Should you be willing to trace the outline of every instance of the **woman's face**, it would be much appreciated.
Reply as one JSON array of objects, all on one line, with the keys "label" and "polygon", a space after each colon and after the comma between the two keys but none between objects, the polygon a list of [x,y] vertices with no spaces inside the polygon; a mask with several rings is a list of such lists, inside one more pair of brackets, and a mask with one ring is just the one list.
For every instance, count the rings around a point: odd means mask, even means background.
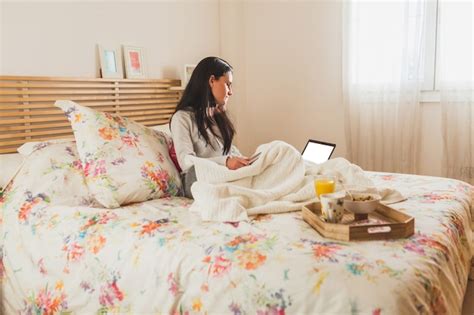
[{"label": "woman's face", "polygon": [[232,84],[233,76],[231,70],[222,76],[218,80],[213,76],[210,77],[209,82],[211,90],[217,105],[222,107],[226,104],[230,96],[233,94],[232,89]]}]

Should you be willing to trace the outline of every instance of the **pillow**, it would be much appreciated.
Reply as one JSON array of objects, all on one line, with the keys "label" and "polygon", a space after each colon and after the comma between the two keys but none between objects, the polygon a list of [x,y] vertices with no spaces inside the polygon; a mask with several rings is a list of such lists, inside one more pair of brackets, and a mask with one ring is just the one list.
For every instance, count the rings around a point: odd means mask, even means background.
[{"label": "pillow", "polygon": [[24,158],[39,147],[41,146],[45,146],[50,143],[57,143],[71,141],[64,139],[56,139],[43,142],[29,142],[25,143],[20,147],[16,150],[21,154],[16,153],[10,154],[0,154],[0,190],[5,187],[9,182],[15,175],[24,161]]},{"label": "pillow", "polygon": [[115,208],[121,205],[174,195],[181,194],[181,183],[179,174],[168,153],[168,145],[164,135],[129,119],[108,113],[99,112],[70,101],[58,101],[54,104],[63,110],[70,121],[76,141],[77,148],[83,167],[85,178],[91,192],[99,203],[106,208]]},{"label": "pillow", "polygon": [[27,156],[36,150],[47,146],[51,144],[60,143],[69,143],[75,139],[71,138],[65,138],[63,139],[53,139],[44,141],[40,141],[34,142],[35,141],[25,143],[16,150],[22,155]]},{"label": "pillow", "polygon": [[170,127],[168,123],[166,124],[152,126],[148,127],[154,130],[159,131],[165,133],[165,134],[170,136],[171,134]]},{"label": "pillow", "polygon": [[168,148],[170,157],[175,166],[179,173],[183,172],[180,166],[178,161],[176,152],[172,140],[170,141]]},{"label": "pillow", "polygon": [[168,152],[172,161],[179,173],[183,172],[179,164],[171,135],[171,130],[170,132],[169,124],[164,124],[162,125],[158,125],[149,127],[157,132],[161,132],[165,138],[168,145]]},{"label": "pillow", "polygon": [[23,156],[17,153],[12,154],[0,154],[0,188],[5,187],[11,179],[16,173],[23,161]]},{"label": "pillow", "polygon": [[6,190],[5,196],[12,200],[24,200],[26,195],[31,200],[30,204],[24,205],[18,208],[18,218],[25,221],[32,215],[32,207],[40,203],[44,206],[51,204],[51,203],[70,206],[82,205],[93,206],[99,206],[94,200],[87,187],[82,169],[81,161],[77,152],[75,143],[71,141],[65,142],[44,142],[25,157],[22,165],[13,179],[9,184]]}]

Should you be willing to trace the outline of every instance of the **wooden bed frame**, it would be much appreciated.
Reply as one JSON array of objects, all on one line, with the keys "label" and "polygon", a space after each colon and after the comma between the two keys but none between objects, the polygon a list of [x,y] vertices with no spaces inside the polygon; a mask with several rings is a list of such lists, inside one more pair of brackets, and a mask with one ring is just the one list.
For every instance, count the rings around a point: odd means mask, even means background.
[{"label": "wooden bed frame", "polygon": [[115,113],[132,119],[145,125],[155,125],[167,123],[173,113],[181,95],[180,89],[174,88],[180,86],[180,80],[154,79],[133,80],[129,79],[106,79],[55,77],[14,76],[0,76],[0,154],[7,153],[15,153],[17,148],[26,142],[72,137],[72,131],[63,111],[53,106],[56,100],[70,100],[75,101],[82,105],[106,112]]}]

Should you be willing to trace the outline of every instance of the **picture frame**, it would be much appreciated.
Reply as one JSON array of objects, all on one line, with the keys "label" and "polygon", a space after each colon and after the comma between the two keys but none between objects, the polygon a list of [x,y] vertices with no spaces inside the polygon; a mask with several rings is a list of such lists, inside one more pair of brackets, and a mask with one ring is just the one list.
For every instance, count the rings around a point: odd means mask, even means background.
[{"label": "picture frame", "polygon": [[123,51],[125,67],[125,74],[126,78],[131,79],[139,79],[146,78],[145,57],[144,48],[140,47],[133,46],[123,45]]},{"label": "picture frame", "polygon": [[123,78],[122,54],[120,53],[120,49],[112,47],[108,47],[104,46],[98,44],[97,47],[99,55],[100,65],[100,76],[103,78]]},{"label": "picture frame", "polygon": [[182,87],[186,87],[186,86],[190,79],[193,72],[196,67],[196,65],[194,64],[185,64],[184,67],[184,69],[182,81]]}]

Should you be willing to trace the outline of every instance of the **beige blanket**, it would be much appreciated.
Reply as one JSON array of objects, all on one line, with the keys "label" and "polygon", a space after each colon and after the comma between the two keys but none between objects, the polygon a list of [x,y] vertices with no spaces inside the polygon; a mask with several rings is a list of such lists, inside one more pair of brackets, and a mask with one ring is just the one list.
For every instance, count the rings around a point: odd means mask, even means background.
[{"label": "beige blanket", "polygon": [[[314,183],[315,177],[321,175],[334,175],[347,186],[375,190],[373,183],[366,176],[361,168],[342,158],[335,158],[319,165],[312,163],[304,162],[299,151],[287,143],[280,141],[274,141],[257,147],[256,152],[261,152],[261,156],[252,165],[235,170],[230,170],[207,159],[195,158],[194,163],[196,171],[197,180],[191,188],[195,200],[190,210],[199,213],[204,221],[235,221],[248,220],[250,216],[268,213],[279,213],[300,210],[302,205],[315,200]],[[383,198],[388,199],[393,203],[405,199],[398,192],[387,189],[379,190]],[[337,185],[335,189],[340,191],[341,187]]]}]

